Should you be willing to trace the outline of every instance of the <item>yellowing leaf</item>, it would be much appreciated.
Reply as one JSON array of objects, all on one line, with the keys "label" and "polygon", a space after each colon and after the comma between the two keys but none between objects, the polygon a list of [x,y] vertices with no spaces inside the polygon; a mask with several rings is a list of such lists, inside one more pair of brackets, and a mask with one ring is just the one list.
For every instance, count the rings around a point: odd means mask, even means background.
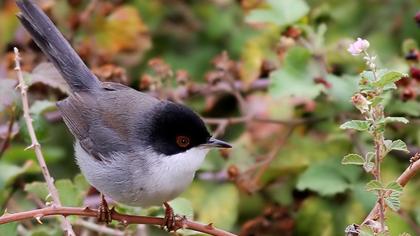
[{"label": "yellowing leaf", "polygon": [[130,6],[122,6],[118,8],[111,14],[104,19],[99,19],[98,25],[95,29],[94,38],[94,42],[90,43],[97,43],[96,48],[106,54],[115,54],[120,52],[142,50],[147,49],[150,45],[150,37],[147,35],[148,29],[140,17],[136,9]]}]

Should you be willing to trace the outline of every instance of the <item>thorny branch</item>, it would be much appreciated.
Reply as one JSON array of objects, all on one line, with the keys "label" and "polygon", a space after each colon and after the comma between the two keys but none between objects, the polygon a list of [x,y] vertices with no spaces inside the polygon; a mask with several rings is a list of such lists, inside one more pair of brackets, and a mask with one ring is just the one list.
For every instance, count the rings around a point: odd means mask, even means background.
[{"label": "thorny branch", "polygon": [[[23,212],[10,214],[6,214],[0,217],[0,224],[3,224],[17,221],[21,221],[31,219],[35,219],[40,222],[43,217],[55,215],[60,215],[64,217],[72,215],[82,216],[87,217],[97,217],[97,210],[88,208],[60,207],[54,206]],[[208,234],[216,236],[234,236],[236,235],[216,228],[210,224],[203,224],[196,222],[188,220],[184,217],[177,217],[175,220],[175,229],[189,229]],[[164,225],[164,219],[158,217],[138,216],[121,214],[112,209],[111,214],[111,219],[118,221],[124,225],[132,224]]]},{"label": "thorny branch", "polygon": [[[45,160],[42,153],[41,146],[38,141],[35,133],[30,114],[29,109],[29,104],[27,94],[27,86],[24,81],[23,76],[20,65],[20,59],[19,51],[15,46],[14,50],[15,56],[15,68],[19,82],[18,89],[19,87],[21,93],[23,110],[24,114],[24,118],[31,140],[32,144],[27,148],[33,148],[35,152],[37,159],[46,182],[49,193],[52,199],[55,206],[60,207],[61,203],[59,197],[58,192],[54,185],[53,180],[46,165]],[[72,228],[71,224],[62,216],[62,226],[64,231],[68,235],[75,235]]]},{"label": "thorny branch", "polygon": [[257,116],[251,115],[239,117],[221,118],[203,118],[205,123],[211,125],[218,125],[214,132],[214,136],[217,137],[224,134],[225,130],[229,125],[241,123],[255,122],[264,123],[268,123],[282,125],[292,126],[324,120],[324,118],[305,118],[286,120],[275,119],[263,118]]},{"label": "thorny branch", "polygon": [[[416,175],[416,173],[420,171],[420,160],[416,159],[418,160],[413,161],[407,169],[400,175],[396,181],[399,184],[403,187],[408,183],[410,179]],[[376,219],[381,207],[379,203],[379,201],[372,209],[368,216],[365,219],[362,224],[369,224],[369,222]],[[413,158],[414,159],[420,155],[416,154]],[[387,194],[389,193],[385,193],[385,195]]]}]

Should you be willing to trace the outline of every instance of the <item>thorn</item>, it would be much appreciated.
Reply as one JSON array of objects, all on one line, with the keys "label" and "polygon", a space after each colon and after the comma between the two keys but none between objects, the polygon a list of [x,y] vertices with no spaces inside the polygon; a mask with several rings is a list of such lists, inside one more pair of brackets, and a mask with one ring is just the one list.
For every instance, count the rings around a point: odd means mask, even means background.
[{"label": "thorn", "polygon": [[208,223],[210,224],[206,225],[206,228],[210,229],[214,229],[213,223]]},{"label": "thorn", "polygon": [[41,218],[44,216],[42,215],[39,215],[35,216],[35,218],[39,224],[43,224],[43,221],[42,223]]},{"label": "thorn", "polygon": [[31,145],[25,148],[24,151],[29,150],[27,149],[32,149],[36,146],[33,144],[31,144]]},{"label": "thorn", "polygon": [[4,211],[3,216],[4,216],[9,214],[7,210],[7,207]]},{"label": "thorn", "polygon": [[84,208],[83,211],[91,211],[91,210],[88,206]]},{"label": "thorn", "polygon": [[125,219],[121,221],[121,224],[125,227],[127,227],[128,223],[129,222]]}]

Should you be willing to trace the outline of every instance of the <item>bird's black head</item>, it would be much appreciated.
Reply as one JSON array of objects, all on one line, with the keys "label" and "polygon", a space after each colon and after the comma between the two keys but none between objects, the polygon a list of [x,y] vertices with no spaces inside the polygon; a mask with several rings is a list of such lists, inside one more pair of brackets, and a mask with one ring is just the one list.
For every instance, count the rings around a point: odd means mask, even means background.
[{"label": "bird's black head", "polygon": [[149,139],[150,143],[155,152],[161,153],[167,155],[172,155],[183,152],[195,147],[203,146],[203,148],[208,147],[228,148],[231,146],[224,142],[212,138],[206,128],[201,118],[190,109],[182,105],[169,102],[162,102],[154,108],[152,112],[152,116]]}]

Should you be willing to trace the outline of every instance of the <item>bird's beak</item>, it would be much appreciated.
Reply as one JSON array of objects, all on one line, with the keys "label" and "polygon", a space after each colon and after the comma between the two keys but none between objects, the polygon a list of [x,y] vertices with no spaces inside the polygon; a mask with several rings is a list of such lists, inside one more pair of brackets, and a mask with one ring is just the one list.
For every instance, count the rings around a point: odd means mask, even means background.
[{"label": "bird's beak", "polygon": [[229,143],[216,139],[212,137],[207,141],[208,142],[202,145],[203,147],[214,148],[232,148],[232,147]]}]

